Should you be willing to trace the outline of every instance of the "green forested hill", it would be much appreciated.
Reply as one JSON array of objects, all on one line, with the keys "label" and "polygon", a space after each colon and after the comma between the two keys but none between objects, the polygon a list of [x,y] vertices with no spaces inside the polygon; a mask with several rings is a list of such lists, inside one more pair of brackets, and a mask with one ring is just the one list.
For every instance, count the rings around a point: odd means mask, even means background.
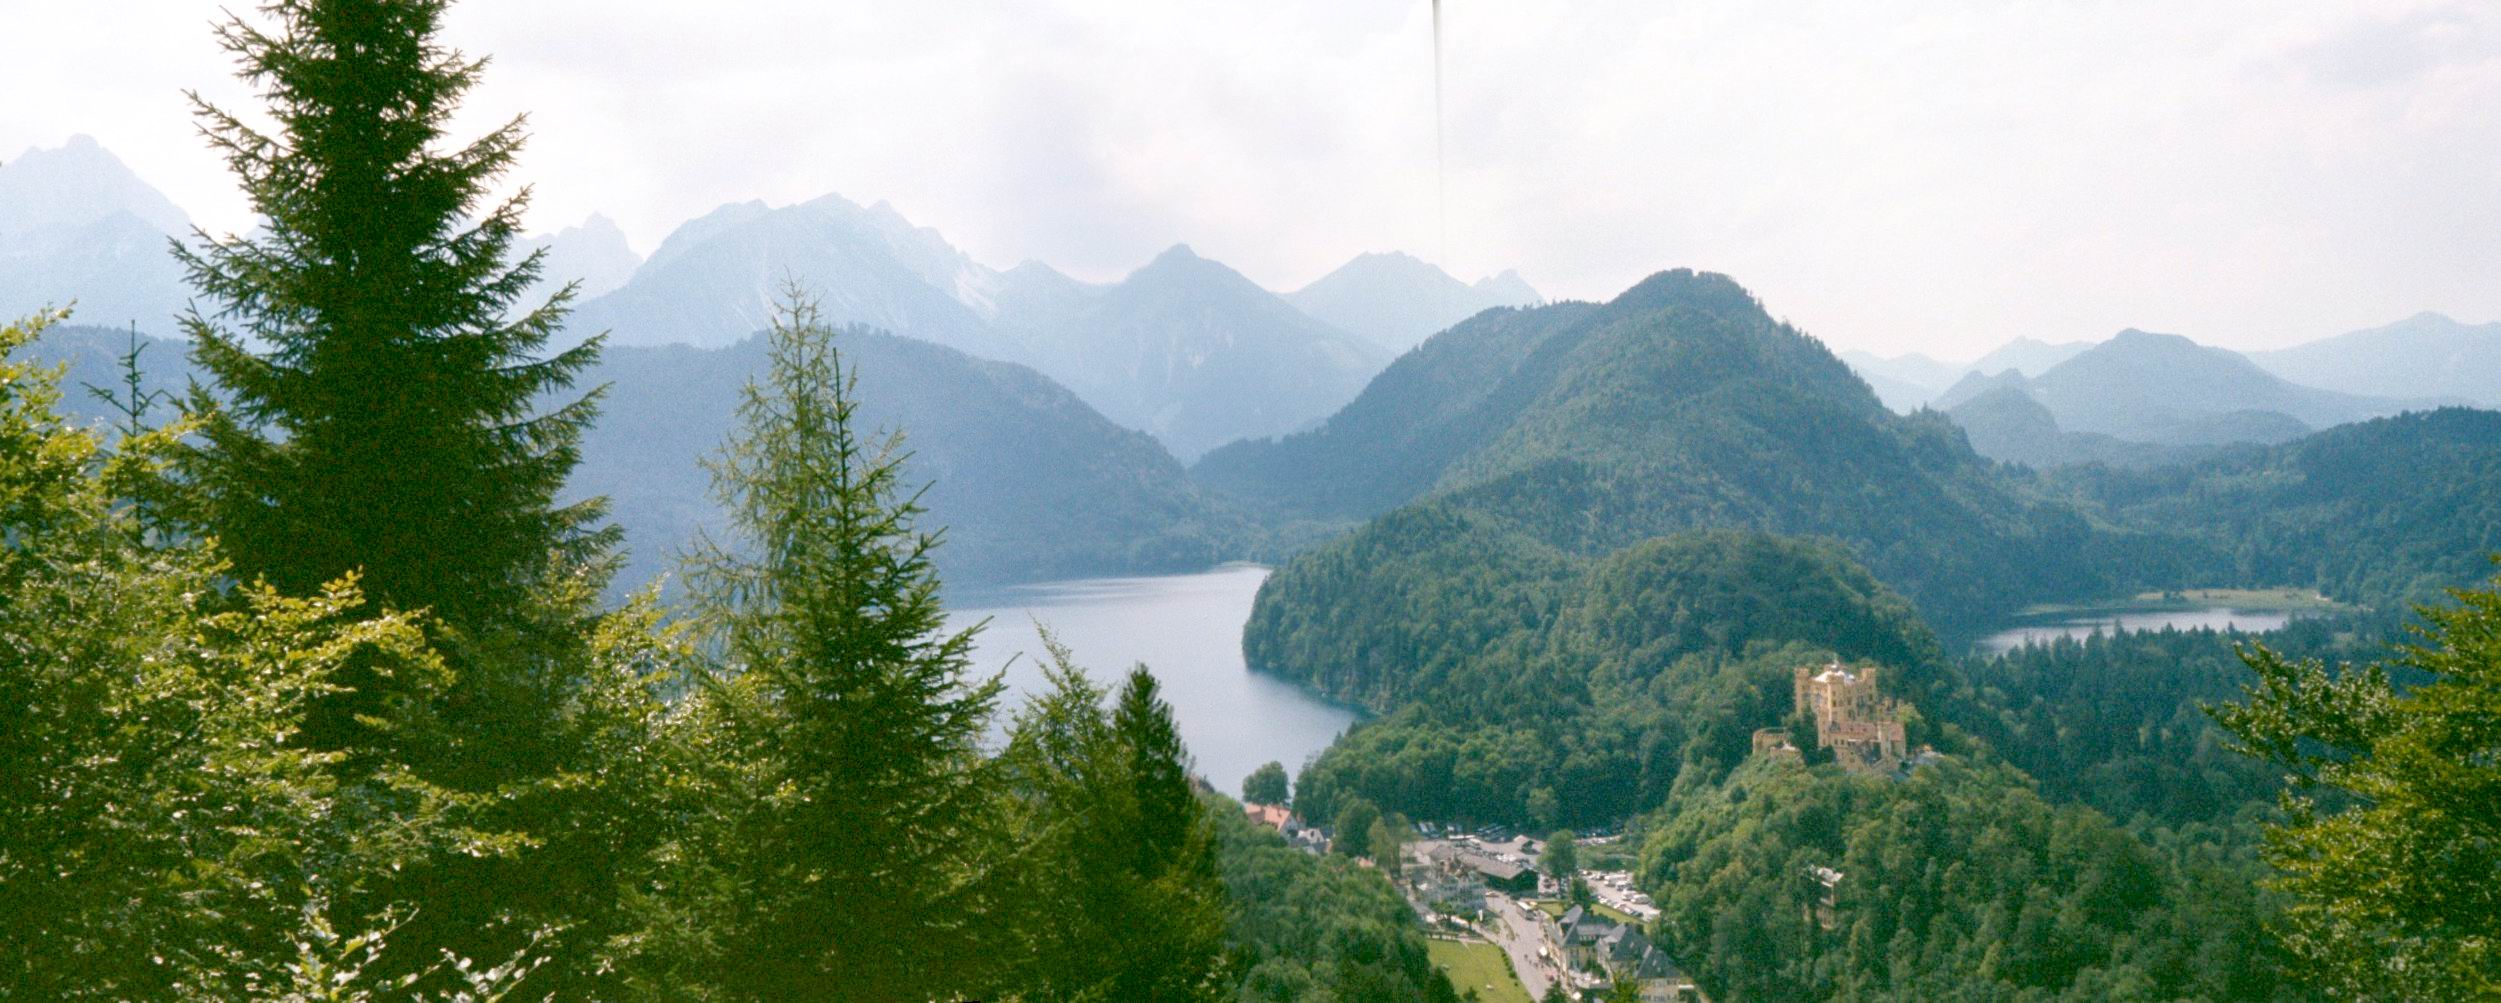
[{"label": "green forested hill", "polygon": [[2104,519],[2145,532],[2195,540],[2220,562],[2198,571],[2200,580],[2233,585],[2294,585],[2319,588],[2335,598],[2391,609],[2437,597],[2439,589],[2470,584],[2489,574],[2488,556],[2501,551],[2501,412],[2445,408],[2340,426],[2291,442],[2266,448],[2243,447],[2190,466],[2120,471],[2097,468],[2063,469],[2048,476],[2049,483]]},{"label": "green forested hill", "polygon": [[[1613,824],[1630,816],[1642,852],[1641,879],[1665,912],[1653,932],[1717,999],[2271,999],[2279,994],[2280,962],[2262,935],[2248,812],[2262,810],[2269,787],[2251,764],[2212,761],[2213,732],[2194,708],[2231,679],[2205,662],[2181,679],[2164,678],[2158,655],[2069,646],[2000,674],[1995,663],[1950,660],[1904,602],[1831,544],[1723,531],[1677,535],[1590,560],[1525,550],[1491,555],[1485,575],[1462,581],[1420,577],[1383,596],[1363,596],[1343,620],[1309,636],[1280,621],[1253,622],[1254,645],[1298,646],[1310,637],[1367,637],[1357,649],[1405,647],[1415,664],[1335,665],[1322,686],[1353,686],[1385,715],[1357,727],[1301,773],[1296,808],[1324,819],[1352,795],[1422,818],[1494,820],[1547,827]],[[1834,658],[1879,666],[1886,691],[1906,700],[1909,738],[1944,750],[1945,758],[1897,780],[1748,757],[1750,732],[1790,721],[1792,669]],[[1385,517],[1403,535],[1446,535],[1453,558],[1475,545],[1464,524],[1432,524],[1427,505]],[[1817,917],[1817,866],[1841,871],[1829,929]],[[2228,651],[2214,634],[2159,635],[2160,650]],[[2121,827],[2105,811],[2178,823]],[[2038,782],[2016,764],[2066,772]]]},{"label": "green forested hill", "polygon": [[[1527,550],[1494,555],[1473,575],[1426,572],[1404,580],[1364,579],[1382,589],[1330,607],[1262,600],[1245,637],[1254,664],[1328,667],[1296,677],[1341,697],[1363,701],[1385,716],[1355,729],[1303,771],[1297,807],[1310,817],[1329,817],[1336,797],[1352,792],[1418,817],[1497,819],[1550,825],[1610,821],[1658,803],[1689,767],[1713,776],[1746,755],[1751,730],[1778,724],[1788,711],[1792,667],[1834,657],[1921,666],[1937,659],[1936,641],[1903,601],[1832,545],[1721,530],[1686,534],[1642,544],[1597,560]],[[1448,539],[1449,566],[1456,572],[1477,541],[1462,526],[1436,525],[1412,510],[1388,517],[1405,533]]]},{"label": "green forested hill", "polygon": [[[2282,960],[2262,927],[2272,903],[2252,883],[2257,869],[2248,852],[2162,833],[2137,839],[2091,809],[2047,803],[2015,769],[1948,759],[1897,781],[1778,761],[1754,760],[1722,782],[1683,789],[1650,819],[1639,877],[1663,910],[1656,932],[1715,998],[1754,1000],[2291,1000],[2311,998],[2284,985]],[[1816,867],[1838,875],[1827,905]]]},{"label": "green forested hill", "polygon": [[[1206,458],[1193,472],[1201,481],[1267,508],[1303,517],[1365,518],[1407,503],[1459,512],[1482,534],[1513,534],[1563,552],[1592,556],[1683,528],[1724,527],[1835,538],[1939,622],[1972,622],[2035,600],[2100,593],[2180,558],[2179,549],[2097,529],[2064,505],[2039,501],[1970,450],[1960,431],[1938,415],[1896,416],[1819,342],[1769,316],[1755,299],[1726,277],[1679,270],[1657,274],[1605,305],[1571,304],[1481,315],[1403,357],[1360,398],[1320,430],[1276,442],[1240,444]],[[1280,589],[1337,550],[1375,552],[1382,574],[1399,558],[1364,536],[1385,530],[1376,524],[1283,570]]]}]

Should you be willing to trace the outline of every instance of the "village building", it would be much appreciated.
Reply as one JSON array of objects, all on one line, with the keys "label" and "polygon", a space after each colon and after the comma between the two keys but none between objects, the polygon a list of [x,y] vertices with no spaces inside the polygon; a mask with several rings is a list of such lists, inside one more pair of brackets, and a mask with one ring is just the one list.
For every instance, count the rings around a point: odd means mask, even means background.
[{"label": "village building", "polygon": [[1639,985],[1644,1003],[1684,1003],[1701,1000],[1699,988],[1638,927],[1617,922],[1596,911],[1576,905],[1542,923],[1550,947],[1577,976],[1579,983],[1593,988],[1620,980],[1631,980]]},{"label": "village building", "polygon": [[1325,853],[1328,849],[1328,841],[1324,833],[1316,827],[1310,826],[1284,806],[1252,803],[1245,803],[1242,807],[1246,816],[1253,822],[1277,832],[1285,838],[1289,845],[1314,853]]},{"label": "village building", "polygon": [[1242,806],[1245,813],[1252,821],[1278,832],[1282,835],[1298,825],[1297,821],[1291,811],[1282,805],[1246,803]]},{"label": "village building", "polygon": [[[1794,670],[1793,685],[1796,708],[1814,717],[1818,747],[1830,750],[1839,766],[1861,772],[1891,772],[1900,766],[1909,753],[1897,703],[1879,693],[1875,668],[1853,673],[1836,662],[1819,670],[1801,666]],[[1758,750],[1764,741],[1762,732],[1755,733]]]}]

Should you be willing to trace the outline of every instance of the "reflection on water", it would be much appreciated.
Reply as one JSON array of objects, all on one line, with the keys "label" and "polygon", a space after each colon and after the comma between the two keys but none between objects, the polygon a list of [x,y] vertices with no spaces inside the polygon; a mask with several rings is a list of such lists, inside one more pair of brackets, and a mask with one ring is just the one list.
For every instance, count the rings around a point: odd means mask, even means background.
[{"label": "reflection on water", "polygon": [[2050,643],[2060,638],[2082,639],[2097,633],[2115,633],[2123,631],[2157,631],[2169,628],[2184,630],[2200,629],[2235,630],[2251,633],[2270,631],[2286,626],[2297,614],[2281,610],[2234,610],[2220,607],[2190,610],[2116,612],[2076,614],[2049,621],[2013,627],[1988,635],[1976,643],[1987,655],[2000,655],[2026,645]]},{"label": "reflection on water", "polygon": [[950,618],[958,625],[989,619],[976,645],[975,668],[984,675],[1005,668],[1008,688],[1002,711],[1013,711],[1027,695],[1045,688],[1036,621],[1049,628],[1098,682],[1114,689],[1133,664],[1147,663],[1169,701],[1198,772],[1224,791],[1237,794],[1241,780],[1260,764],[1275,759],[1294,771],[1352,724],[1355,712],[1319,699],[1288,683],[1249,672],[1241,652],[1242,630],[1266,567],[1230,565],[1200,574],[1060,581],[963,596]]}]

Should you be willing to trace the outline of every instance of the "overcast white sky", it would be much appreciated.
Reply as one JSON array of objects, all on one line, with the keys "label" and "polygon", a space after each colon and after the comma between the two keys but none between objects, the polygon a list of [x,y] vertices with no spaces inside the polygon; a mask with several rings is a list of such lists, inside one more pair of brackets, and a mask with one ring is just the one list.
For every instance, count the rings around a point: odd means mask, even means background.
[{"label": "overcast white sky", "polygon": [[[647,252],[676,224],[730,200],[796,201],[832,191],[865,203],[884,199],[993,266],[1037,257],[1085,278],[1114,278],[1178,241],[1278,289],[1299,286],[1360,251],[1405,248],[1469,277],[1514,265],[1550,296],[1603,299],[1654,270],[1682,265],[1731,273],[1782,315],[1837,346],[1968,357],[2010,337],[2097,338],[2132,325],[2242,348],[2274,346],[2438,310],[2475,322],[2501,317],[2501,4],[2459,1],[2051,2],[1585,2],[1444,0],[1449,239],[1437,224],[1428,0],[839,0],[470,0],[453,8],[448,40],[496,62],[470,106],[470,127],[528,109],[534,137],[519,174],[536,185],[538,229],[606,212]],[[88,132],[211,226],[241,226],[242,202],[193,134],[180,89],[243,100],[207,30],[219,6],[194,0],[0,0],[0,157]]]}]

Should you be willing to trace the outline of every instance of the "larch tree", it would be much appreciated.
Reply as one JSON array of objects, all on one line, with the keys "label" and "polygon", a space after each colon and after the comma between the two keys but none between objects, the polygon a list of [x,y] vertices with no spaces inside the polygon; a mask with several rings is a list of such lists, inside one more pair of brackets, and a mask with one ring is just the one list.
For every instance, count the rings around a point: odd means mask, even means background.
[{"label": "larch tree", "polygon": [[775,313],[766,374],[745,389],[739,430],[711,466],[728,518],[728,538],[700,543],[690,559],[690,588],[701,631],[720,667],[698,692],[699,712],[719,722],[712,769],[720,780],[684,856],[717,878],[679,886],[726,890],[729,900],[686,908],[726,923],[691,974],[736,999],[925,1000],[976,987],[1004,960],[992,888],[1004,825],[993,764],[980,747],[1002,683],[969,674],[972,631],[948,629],[931,557],[938,538],[914,528],[921,508],[906,487],[898,438],[870,436],[857,427],[855,384],[818,309],[793,290]]}]

